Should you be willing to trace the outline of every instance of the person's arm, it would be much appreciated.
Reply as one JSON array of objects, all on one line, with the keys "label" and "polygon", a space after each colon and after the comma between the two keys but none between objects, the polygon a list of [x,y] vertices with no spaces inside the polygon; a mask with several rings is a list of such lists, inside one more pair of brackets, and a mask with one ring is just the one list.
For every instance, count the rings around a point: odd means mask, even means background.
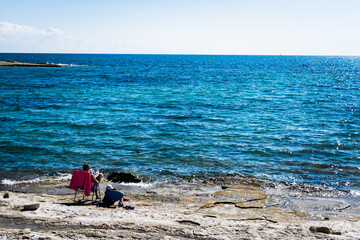
[{"label": "person's arm", "polygon": [[91,174],[91,180],[95,185],[99,185],[99,183],[97,179],[95,178],[93,174]]}]

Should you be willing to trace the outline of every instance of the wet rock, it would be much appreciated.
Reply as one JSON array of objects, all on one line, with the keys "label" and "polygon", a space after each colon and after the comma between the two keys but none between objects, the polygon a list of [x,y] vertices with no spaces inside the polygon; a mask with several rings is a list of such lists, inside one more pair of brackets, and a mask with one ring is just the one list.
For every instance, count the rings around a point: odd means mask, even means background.
[{"label": "wet rock", "polygon": [[223,185],[228,186],[240,184],[252,185],[256,186],[260,186],[259,181],[260,180],[255,178],[249,177],[251,178],[245,178],[235,174],[221,174],[214,176],[210,177],[207,181],[204,181],[204,183],[212,183],[218,185]]},{"label": "wet rock", "polygon": [[73,174],[74,170],[75,169],[61,169],[57,171],[57,173],[68,174]]},{"label": "wet rock", "polygon": [[40,206],[40,205],[41,204],[38,203],[34,204],[24,205],[21,211],[33,211],[37,210]]},{"label": "wet rock", "polygon": [[112,172],[107,178],[107,180],[114,182],[125,183],[138,183],[142,181],[135,176],[129,173],[119,172]]},{"label": "wet rock", "polygon": [[5,193],[3,196],[3,198],[9,198],[9,196],[10,198],[9,193]]}]

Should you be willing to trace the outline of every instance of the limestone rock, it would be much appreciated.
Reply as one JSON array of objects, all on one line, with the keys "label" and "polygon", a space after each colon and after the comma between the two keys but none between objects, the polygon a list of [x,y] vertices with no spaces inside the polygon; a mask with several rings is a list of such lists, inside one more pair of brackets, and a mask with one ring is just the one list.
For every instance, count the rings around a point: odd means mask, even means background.
[{"label": "limestone rock", "polygon": [[234,198],[234,197],[238,198],[242,198],[248,200],[263,200],[267,198],[267,196],[264,191],[264,190],[257,186],[252,185],[240,184],[238,185],[234,185],[225,189],[216,192],[212,194],[213,196],[217,197]]},{"label": "limestone rock", "polygon": [[263,208],[266,206],[263,203],[259,202],[237,202],[235,205],[236,207],[241,208]]}]

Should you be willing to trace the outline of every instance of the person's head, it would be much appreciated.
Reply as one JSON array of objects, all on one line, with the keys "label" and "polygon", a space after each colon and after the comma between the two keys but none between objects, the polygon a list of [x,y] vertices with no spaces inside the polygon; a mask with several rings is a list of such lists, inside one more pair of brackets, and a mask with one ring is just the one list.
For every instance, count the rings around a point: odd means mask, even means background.
[{"label": "person's head", "polygon": [[111,185],[110,184],[106,186],[106,190],[112,191],[110,190],[115,190],[115,188]]},{"label": "person's head", "polygon": [[84,163],[83,166],[83,171],[89,171],[90,167],[89,163]]}]

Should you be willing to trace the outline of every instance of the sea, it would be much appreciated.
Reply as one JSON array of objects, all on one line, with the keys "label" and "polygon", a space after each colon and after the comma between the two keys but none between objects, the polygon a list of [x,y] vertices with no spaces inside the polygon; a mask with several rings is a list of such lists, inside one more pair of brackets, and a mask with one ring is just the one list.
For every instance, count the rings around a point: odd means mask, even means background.
[{"label": "sea", "polygon": [[278,183],[318,186],[360,193],[360,57],[322,56],[243,56],[221,55],[158,55],[86,54],[28,54],[0,53],[0,60],[60,64],[62,68],[30,67],[0,67],[0,178],[2,185],[46,177],[58,177],[80,167],[87,161],[95,171],[106,172],[118,171],[133,173],[145,182],[154,182],[184,179],[201,179],[220,174],[233,174],[246,177],[253,177]]}]

